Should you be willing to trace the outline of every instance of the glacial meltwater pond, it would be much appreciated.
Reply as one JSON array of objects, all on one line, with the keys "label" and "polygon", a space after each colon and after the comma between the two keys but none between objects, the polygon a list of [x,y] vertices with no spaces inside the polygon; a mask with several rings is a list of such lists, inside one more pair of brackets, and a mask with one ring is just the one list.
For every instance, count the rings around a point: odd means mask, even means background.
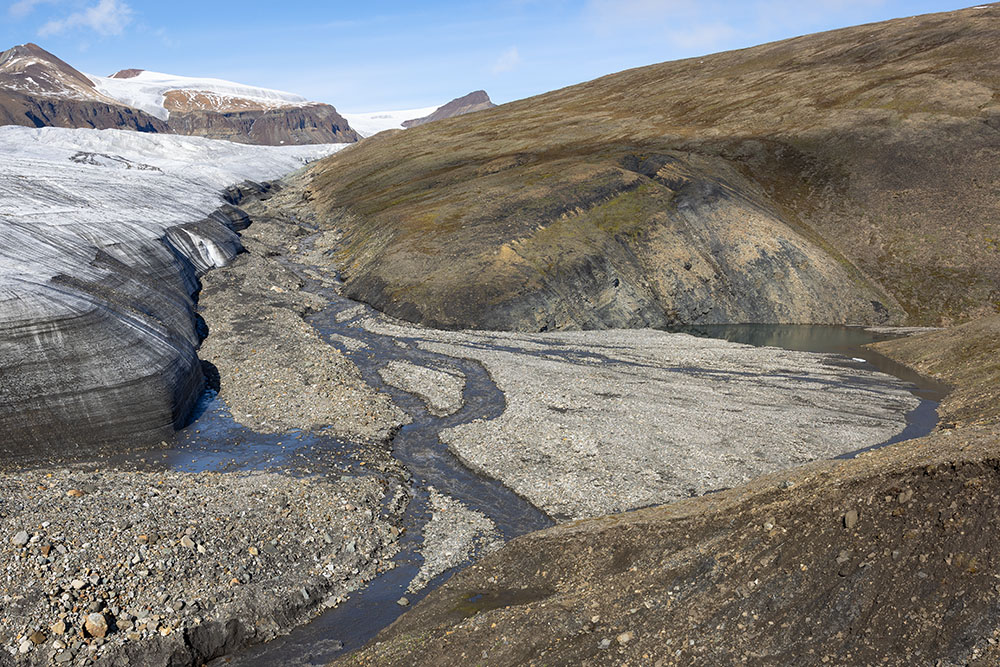
[{"label": "glacial meltwater pond", "polygon": [[863,327],[823,325],[734,324],[730,325],[704,325],[679,328],[678,332],[764,347],[776,347],[789,350],[838,355],[846,358],[840,362],[846,366],[864,364],[882,373],[896,377],[909,384],[912,392],[921,402],[906,415],[906,427],[899,433],[883,442],[852,452],[842,454],[839,458],[850,458],[862,452],[903,441],[922,437],[930,433],[938,423],[938,405],[948,391],[947,385],[921,375],[908,367],[865,347],[873,343],[898,338],[900,334],[871,330]]}]

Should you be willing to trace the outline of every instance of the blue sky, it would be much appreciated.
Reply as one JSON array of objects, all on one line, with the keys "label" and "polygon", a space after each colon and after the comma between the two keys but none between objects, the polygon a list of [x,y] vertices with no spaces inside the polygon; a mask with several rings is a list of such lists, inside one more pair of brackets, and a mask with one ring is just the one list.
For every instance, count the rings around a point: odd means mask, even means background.
[{"label": "blue sky", "polygon": [[940,0],[498,0],[491,2],[437,0],[328,2],[300,0],[140,2],[136,0],[19,0],[0,4],[0,49],[32,40],[87,73],[106,75],[123,68],[135,67],[191,76],[212,76],[294,92],[348,111],[404,109],[435,105],[482,87],[500,104],[632,67],[747,46],[818,31],[915,14],[958,9],[975,3]]}]

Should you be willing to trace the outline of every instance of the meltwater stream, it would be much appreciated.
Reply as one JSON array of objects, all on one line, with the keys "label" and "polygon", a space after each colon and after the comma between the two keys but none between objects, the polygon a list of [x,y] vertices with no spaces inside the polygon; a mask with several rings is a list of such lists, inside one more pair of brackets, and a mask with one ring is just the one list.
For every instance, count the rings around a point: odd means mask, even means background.
[{"label": "meltwater stream", "polygon": [[[454,573],[453,569],[438,576],[419,594],[405,592],[421,564],[422,528],[430,517],[427,488],[431,486],[489,517],[505,540],[552,525],[549,518],[501,484],[473,473],[456,459],[439,440],[441,430],[474,420],[498,417],[506,407],[505,397],[479,362],[421,350],[418,339],[371,333],[359,321],[374,314],[367,306],[327,293],[331,306],[309,319],[329,343],[338,347],[354,361],[370,384],[390,394],[397,405],[410,414],[412,422],[402,428],[393,441],[393,455],[410,470],[412,499],[404,518],[405,531],[394,567],[338,606],[285,636],[219,659],[212,664],[247,665],[321,665],[363,645],[406,610],[396,603],[404,594],[414,604]],[[200,418],[178,434],[169,448],[125,453],[102,460],[104,465],[137,466],[197,471],[278,470],[295,475],[334,475],[360,473],[361,445],[338,440],[322,432],[295,431],[279,434],[258,434],[234,421],[224,403],[208,395]],[[906,416],[907,428],[880,446],[925,435],[937,425],[936,407],[947,389],[862,346],[892,337],[855,327],[759,325],[722,325],[685,328],[682,332],[743,343],[827,354],[823,363],[881,371],[906,381],[921,403]],[[420,398],[384,384],[378,370],[394,359],[456,371],[466,376],[462,409],[447,417],[434,417]]]}]

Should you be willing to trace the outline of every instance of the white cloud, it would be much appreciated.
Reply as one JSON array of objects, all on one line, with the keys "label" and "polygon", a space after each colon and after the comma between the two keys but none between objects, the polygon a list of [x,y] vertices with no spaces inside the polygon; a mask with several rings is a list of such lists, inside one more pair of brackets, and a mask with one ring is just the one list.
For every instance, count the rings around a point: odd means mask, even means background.
[{"label": "white cloud", "polygon": [[713,23],[693,26],[686,30],[669,31],[668,38],[671,43],[687,51],[698,51],[704,53],[716,49],[725,47],[729,42],[740,36],[740,31],[730,25],[721,23]]},{"label": "white cloud", "polygon": [[521,64],[522,60],[517,47],[511,47],[503,52],[495,62],[492,67],[492,73],[497,74],[507,72],[512,70]]},{"label": "white cloud", "polygon": [[36,6],[52,2],[55,0],[20,0],[9,5],[8,11],[9,15],[15,18],[22,18],[33,12]]},{"label": "white cloud", "polygon": [[116,35],[121,34],[126,26],[132,21],[133,11],[129,5],[119,0],[100,0],[98,4],[78,12],[74,12],[65,18],[52,20],[44,24],[39,31],[39,36],[48,36],[63,33],[67,31],[79,28],[90,29],[101,35]]}]

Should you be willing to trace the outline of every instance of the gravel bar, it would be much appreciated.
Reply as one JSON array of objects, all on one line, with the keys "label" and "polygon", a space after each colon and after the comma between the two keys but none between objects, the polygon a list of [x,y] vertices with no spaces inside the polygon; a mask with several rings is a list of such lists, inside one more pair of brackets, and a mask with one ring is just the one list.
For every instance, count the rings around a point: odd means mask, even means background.
[{"label": "gravel bar", "polygon": [[389,323],[381,318],[369,318],[364,325],[381,333],[420,339],[424,350],[482,361],[505,396],[509,407],[498,419],[476,421],[443,431],[440,438],[470,467],[502,482],[556,519],[580,519],[658,504],[737,485],[762,474],[878,444],[904,430],[906,413],[919,404],[904,382],[842,357],[758,347],[654,330],[616,330],[530,334],[510,332],[447,332]]}]

